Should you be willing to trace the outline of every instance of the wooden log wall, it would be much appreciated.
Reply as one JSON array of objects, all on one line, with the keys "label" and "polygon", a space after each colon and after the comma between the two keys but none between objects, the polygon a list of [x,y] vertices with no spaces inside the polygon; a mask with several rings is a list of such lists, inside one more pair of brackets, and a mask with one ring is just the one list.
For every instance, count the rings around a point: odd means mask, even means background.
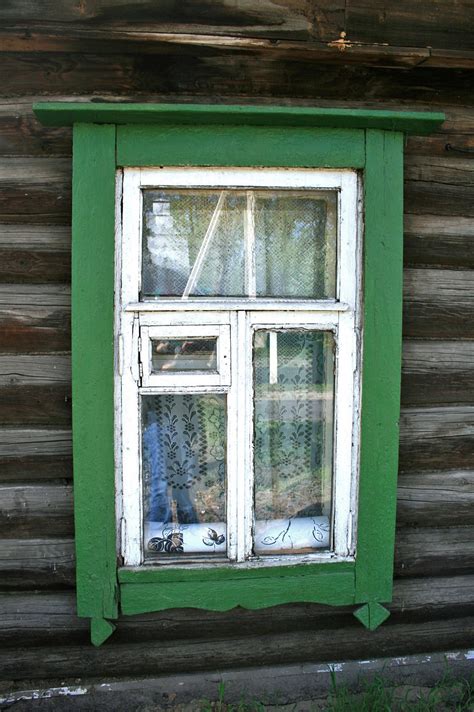
[{"label": "wooden log wall", "polygon": [[[0,5],[0,447],[0,679],[14,681],[140,675],[276,663],[310,662],[472,647],[474,635],[474,153],[474,113],[472,83],[474,60],[473,6],[471,0],[390,3],[383,0],[282,1],[216,0],[160,3],[144,0],[126,4],[115,0],[50,0],[47,4],[16,0]],[[88,623],[75,615],[72,468],[71,464],[70,295],[71,135],[68,129],[45,129],[36,122],[30,107],[38,99],[64,100],[233,102],[445,110],[448,120],[439,132],[426,138],[411,137],[406,145],[404,339],[395,595],[390,619],[376,632],[365,631],[348,610],[301,603],[257,611],[237,609],[223,613],[180,610],[120,619],[115,635],[98,651],[89,644]]]}]

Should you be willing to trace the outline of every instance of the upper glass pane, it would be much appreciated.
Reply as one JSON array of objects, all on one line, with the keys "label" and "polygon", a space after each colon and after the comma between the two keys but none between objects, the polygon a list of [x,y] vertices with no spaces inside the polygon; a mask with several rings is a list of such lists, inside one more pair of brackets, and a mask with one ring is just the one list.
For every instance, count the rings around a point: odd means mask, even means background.
[{"label": "upper glass pane", "polygon": [[143,190],[143,245],[141,298],[166,297],[252,297],[325,299],[336,297],[337,190],[221,190],[217,189],[163,190]]}]

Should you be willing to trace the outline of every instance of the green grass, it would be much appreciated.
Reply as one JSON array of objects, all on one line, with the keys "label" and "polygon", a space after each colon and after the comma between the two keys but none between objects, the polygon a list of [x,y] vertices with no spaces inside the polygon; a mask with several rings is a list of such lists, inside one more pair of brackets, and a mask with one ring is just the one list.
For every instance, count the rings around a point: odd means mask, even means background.
[{"label": "green grass", "polygon": [[[431,687],[393,686],[379,676],[369,681],[362,682],[358,691],[351,691],[346,685],[338,685],[335,672],[331,674],[331,690],[327,699],[307,700],[303,703],[286,704],[279,706],[274,701],[269,707],[272,711],[293,712],[306,711],[313,712],[474,712],[474,673],[470,679],[456,680],[451,677],[448,671],[438,683]],[[266,712],[267,705],[258,701],[231,703],[225,702],[225,683],[220,683],[216,701],[203,701],[199,712]]]}]

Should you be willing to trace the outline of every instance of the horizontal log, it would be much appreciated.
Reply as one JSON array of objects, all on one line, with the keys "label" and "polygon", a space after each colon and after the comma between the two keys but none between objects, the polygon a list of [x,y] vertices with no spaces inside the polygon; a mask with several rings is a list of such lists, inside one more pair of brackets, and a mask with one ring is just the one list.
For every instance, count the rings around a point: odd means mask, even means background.
[{"label": "horizontal log", "polygon": [[463,573],[470,574],[474,569],[474,527],[470,526],[438,528],[413,528],[399,529],[397,532],[395,548],[395,571],[398,576],[417,576],[454,575]]},{"label": "horizontal log", "polygon": [[69,385],[71,380],[71,360],[69,354],[18,354],[14,356],[8,355],[0,355],[0,388],[8,386],[16,386],[20,387],[27,386],[60,385],[58,384]]},{"label": "horizontal log", "polygon": [[65,538],[74,535],[72,486],[68,485],[25,485],[0,485],[0,538],[17,539],[36,538],[40,536]]},{"label": "horizontal log", "polygon": [[37,354],[33,355],[0,356],[0,424],[24,426],[31,425],[49,425],[54,427],[69,426],[71,421],[71,372],[69,355],[55,354]]},{"label": "horizontal log", "polygon": [[402,410],[400,420],[400,468],[401,472],[413,471],[467,469],[471,469],[474,456],[474,406],[453,406],[422,408],[407,408]]},{"label": "horizontal log", "polygon": [[401,474],[398,480],[397,501],[397,521],[400,526],[421,526],[444,527],[466,525],[474,525],[474,471],[470,470],[454,471],[447,471],[428,473],[409,473]]},{"label": "horizontal log", "polygon": [[0,589],[24,589],[71,587],[74,583],[74,543],[72,539],[0,539]]},{"label": "horizontal log", "polygon": [[338,100],[344,95],[345,100],[432,102],[441,101],[455,105],[471,103],[472,72],[465,68],[455,71],[420,66],[405,72],[389,67],[365,67],[362,71],[359,65],[322,63],[298,58],[292,59],[268,58],[255,51],[222,50],[217,48],[194,47],[184,53],[182,48],[176,46],[162,55],[41,52],[31,53],[1,53],[0,58],[4,71],[3,92],[13,97],[32,93],[45,94],[131,94],[162,95],[185,94],[213,96],[274,97]]},{"label": "horizontal log", "polygon": [[407,214],[404,221],[405,225],[404,234],[404,261],[406,266],[428,266],[469,269],[474,269],[474,221],[470,218],[430,215],[413,215]]},{"label": "horizontal log", "polygon": [[438,650],[468,648],[472,641],[472,629],[474,618],[459,618],[447,621],[433,621],[405,624],[386,623],[374,632],[367,631],[352,617],[343,628],[328,630],[311,630],[261,636],[257,635],[203,640],[121,644],[112,638],[104,647],[98,649],[89,644],[47,647],[4,648],[0,651],[0,666],[7,680],[53,678],[89,678],[139,675],[156,675],[183,669],[187,672],[257,665],[351,659],[408,654]]},{"label": "horizontal log", "polygon": [[6,222],[16,222],[53,223],[66,224],[70,223],[71,207],[71,159],[57,158],[27,158],[21,157],[4,158],[0,167],[0,220]]},{"label": "horizontal log", "polygon": [[[471,573],[474,566],[474,526],[443,528],[411,528],[401,529],[397,532],[395,564],[395,573],[400,576],[432,576],[452,574]],[[61,585],[72,585],[74,578],[74,547],[72,539],[0,539],[0,560],[1,586],[4,590],[15,588],[29,588],[44,589],[57,587]]]},{"label": "horizontal log", "polygon": [[[37,283],[44,282],[70,282],[71,245],[71,232],[69,226],[51,225],[3,224],[0,227],[0,283],[31,282]],[[0,154],[1,150],[1,128],[0,130]]]},{"label": "horizontal log", "polygon": [[[299,630],[331,629],[347,622],[351,607],[335,608],[313,604],[290,604],[254,611],[237,608],[230,611],[218,612],[194,609],[171,609],[151,614],[120,617],[113,641],[134,642],[209,639],[260,634],[284,633]],[[0,645],[22,647],[34,645],[82,643],[87,646],[89,635],[89,620],[77,618],[75,592],[64,591],[8,592],[0,593]],[[397,622],[423,621],[472,615],[474,607],[474,576],[457,576],[436,578],[395,580],[393,601],[389,607]]]},{"label": "horizontal log", "polygon": [[0,352],[8,353],[66,351],[70,351],[70,291],[68,287],[60,285],[0,285]]},{"label": "horizontal log", "polygon": [[53,480],[70,480],[72,476],[72,449],[71,430],[65,430],[4,428],[0,428],[0,482],[13,482]]},{"label": "horizontal log", "polygon": [[404,315],[403,332],[405,337],[429,338],[438,339],[458,338],[465,339],[474,338],[474,271],[467,270],[404,269]]},{"label": "horizontal log", "polygon": [[103,0],[78,8],[62,0],[50,1],[40,12],[34,2],[30,0],[19,6],[6,6],[0,10],[1,26],[25,26],[29,31],[24,38],[24,44],[34,33],[43,29],[47,32],[53,29],[58,37],[79,36],[84,27],[94,36],[107,38],[107,33],[128,33],[131,39],[138,34],[156,40],[156,33],[195,35],[199,33],[212,36],[233,35],[237,37],[258,37],[284,40],[290,38],[328,42],[337,38],[341,30],[346,30],[349,41],[408,47],[448,48],[457,52],[474,50],[474,44],[466,30],[466,22],[471,6],[468,0],[459,3],[449,0],[434,6],[427,0],[414,5],[405,0],[394,6],[387,7],[383,0],[341,2],[332,0],[321,0],[316,8],[289,0],[277,3],[271,0],[256,5],[249,0],[242,0],[237,6],[218,1],[211,6],[192,3],[184,8],[154,3],[150,0],[140,0],[129,6],[115,0]]},{"label": "horizontal log", "polygon": [[408,155],[406,159],[405,176],[405,196],[404,209],[406,214],[455,216],[468,217],[474,217],[474,169],[472,161],[469,157],[440,157],[412,156]]},{"label": "horizontal log", "polygon": [[413,3],[408,0],[388,4],[383,0],[348,0],[345,16],[348,37],[364,42],[377,42],[403,46],[430,46],[436,48],[445,48],[474,50],[473,37],[465,38],[466,20],[472,10],[472,6],[469,0],[458,2],[447,0],[434,4],[428,0],[423,0]]},{"label": "horizontal log", "polygon": [[[322,0],[319,4],[319,15],[315,16],[313,11],[292,0],[281,2],[267,0],[256,7],[252,0],[241,0],[238,6],[230,6],[223,2],[214,3],[212,8],[195,2],[179,9],[170,5],[157,4],[151,0],[139,0],[130,6],[125,6],[118,0],[100,0],[92,5],[85,5],[79,9],[66,0],[52,0],[40,11],[33,0],[28,0],[20,6],[0,8],[1,25],[25,23],[72,23],[87,26],[103,25],[106,33],[121,25],[142,32],[144,20],[149,31],[185,32],[189,33],[215,29],[216,33],[232,32],[244,36],[253,36],[261,33],[269,37],[311,37],[327,31],[327,35],[320,35],[323,40],[332,38],[338,27],[343,27],[344,5],[340,0]],[[69,25],[65,24],[66,32]]]},{"label": "horizontal log", "polygon": [[427,341],[405,340],[403,344],[403,348],[401,396],[402,406],[408,406],[468,404],[472,403],[472,391],[474,387],[474,342],[458,340]]}]

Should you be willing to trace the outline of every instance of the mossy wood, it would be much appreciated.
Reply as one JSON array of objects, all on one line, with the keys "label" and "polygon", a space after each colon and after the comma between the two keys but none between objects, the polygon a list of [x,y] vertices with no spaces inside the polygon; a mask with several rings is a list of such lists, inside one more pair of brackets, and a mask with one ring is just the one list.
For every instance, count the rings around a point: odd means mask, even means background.
[{"label": "mossy wood", "polygon": [[[114,629],[107,619],[117,618],[119,600],[122,612],[130,614],[183,606],[222,610],[238,605],[255,608],[296,601],[316,602],[333,605],[368,604],[357,610],[359,621],[372,630],[387,617],[381,603],[391,600],[394,542],[400,382],[402,289],[402,172],[403,132],[427,133],[443,121],[443,114],[256,107],[192,107],[188,105],[74,104],[37,104],[36,113],[48,126],[74,123],[73,230],[73,415],[78,614],[92,618],[93,644],[101,644]],[[113,374],[114,195],[116,166],[162,165],[351,167],[363,170],[364,194],[363,383],[357,556],[354,564],[312,564],[264,569],[242,569],[230,566],[190,569],[119,569],[116,556],[113,437]]]}]

